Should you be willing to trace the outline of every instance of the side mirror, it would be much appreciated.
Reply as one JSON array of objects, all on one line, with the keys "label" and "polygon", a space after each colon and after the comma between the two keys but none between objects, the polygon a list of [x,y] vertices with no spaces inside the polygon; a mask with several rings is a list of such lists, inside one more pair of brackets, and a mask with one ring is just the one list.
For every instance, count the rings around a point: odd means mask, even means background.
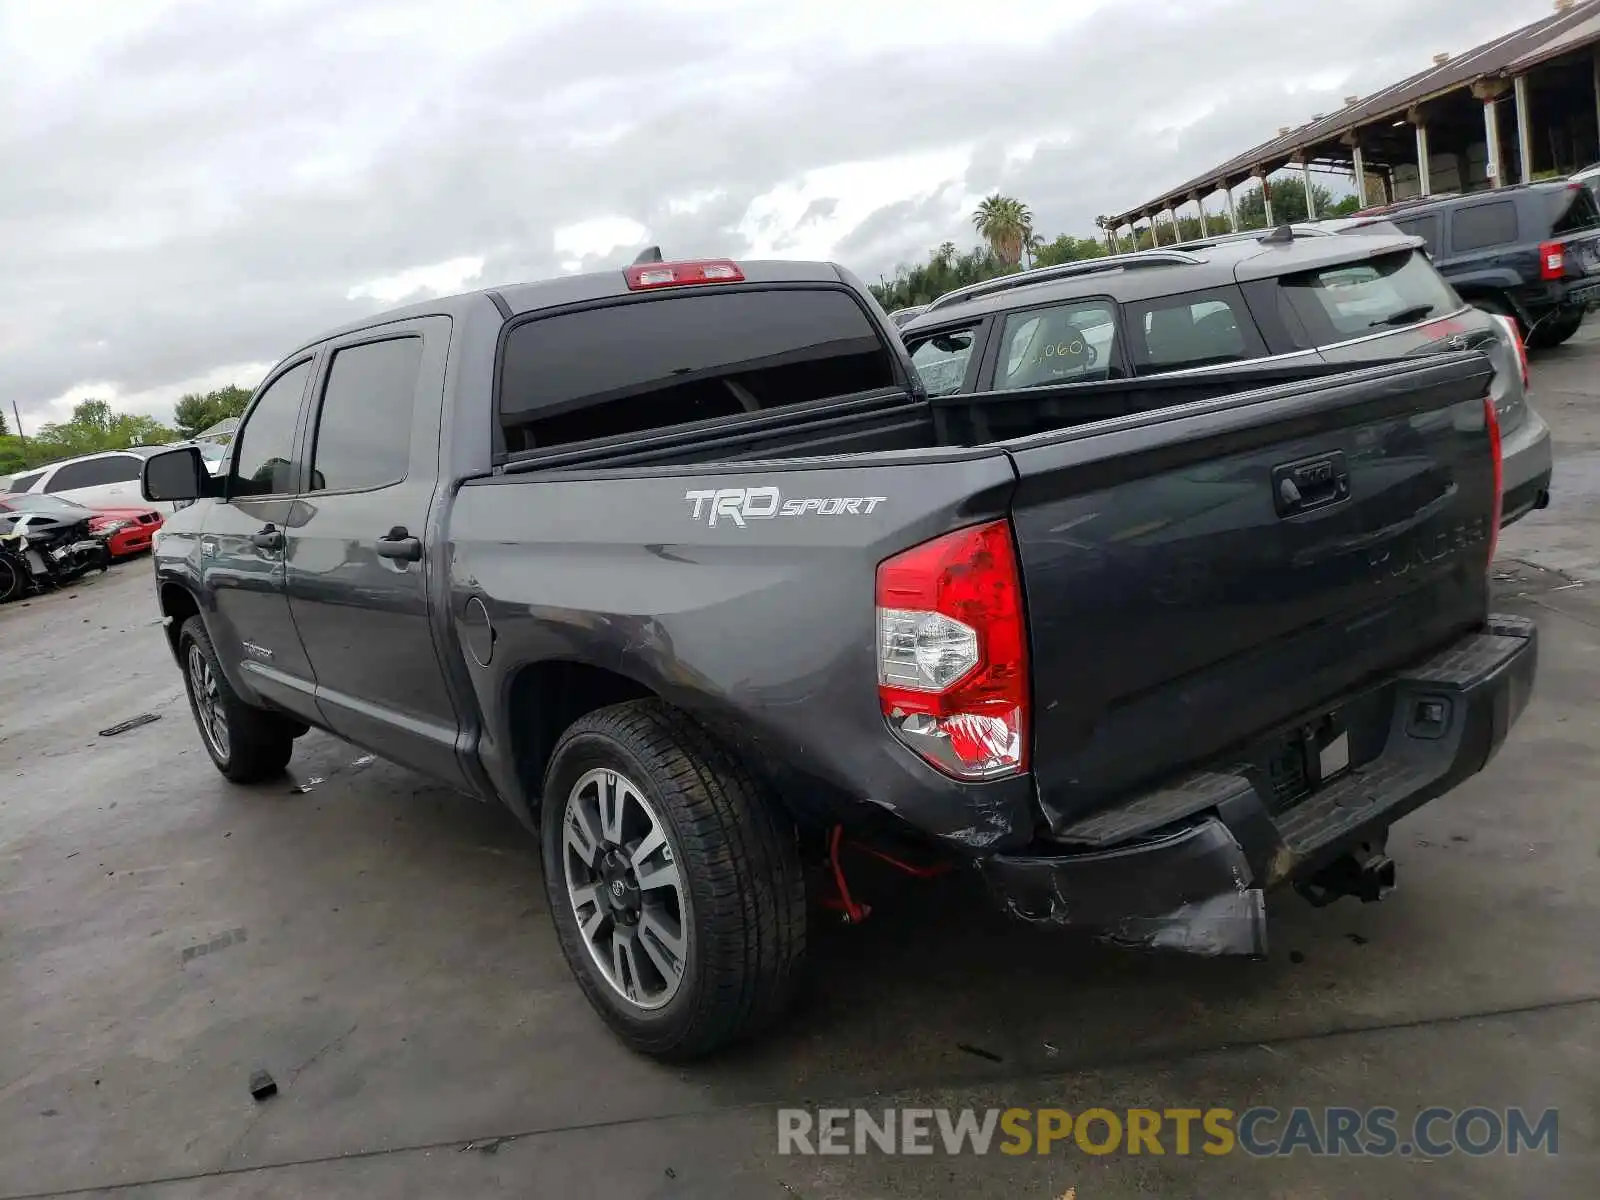
[{"label": "side mirror", "polygon": [[141,484],[141,494],[146,501],[191,501],[213,493],[215,487],[199,449],[192,446],[185,446],[151,456],[144,463]]}]

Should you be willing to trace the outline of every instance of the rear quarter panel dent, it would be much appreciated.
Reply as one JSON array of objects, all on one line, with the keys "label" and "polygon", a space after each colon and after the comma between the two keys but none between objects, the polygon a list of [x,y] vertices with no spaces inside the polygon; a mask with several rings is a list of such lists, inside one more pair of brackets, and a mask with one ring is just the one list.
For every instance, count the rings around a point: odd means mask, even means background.
[{"label": "rear quarter panel dent", "polygon": [[[517,475],[461,488],[451,518],[452,607],[457,612],[471,594],[482,596],[497,632],[495,657],[487,668],[468,663],[482,710],[490,714],[484,759],[505,789],[510,745],[506,699],[519,669],[555,658],[590,663],[634,680],[725,733],[768,777],[820,780],[852,800],[871,802],[961,846],[989,845],[1030,828],[1027,786],[959,786],[919,762],[885,735],[876,695],[874,581],[882,558],[954,527],[1004,515],[1013,478],[1009,461],[998,453],[990,458],[906,467],[718,474],[705,484],[691,476],[570,480]],[[782,498],[883,496],[870,512],[711,522],[684,494],[700,488],[776,487]]]}]

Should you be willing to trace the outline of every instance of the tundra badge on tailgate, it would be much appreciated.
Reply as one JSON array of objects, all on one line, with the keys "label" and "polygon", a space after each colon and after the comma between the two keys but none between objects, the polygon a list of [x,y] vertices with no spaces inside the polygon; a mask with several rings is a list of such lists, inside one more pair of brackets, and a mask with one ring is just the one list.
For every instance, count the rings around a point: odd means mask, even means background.
[{"label": "tundra badge on tailgate", "polygon": [[742,527],[750,520],[763,520],[784,517],[859,515],[870,514],[877,504],[887,499],[883,496],[783,498],[780,489],[774,486],[744,488],[699,489],[686,491],[684,499],[693,505],[693,519],[706,521],[711,528],[722,518]]}]

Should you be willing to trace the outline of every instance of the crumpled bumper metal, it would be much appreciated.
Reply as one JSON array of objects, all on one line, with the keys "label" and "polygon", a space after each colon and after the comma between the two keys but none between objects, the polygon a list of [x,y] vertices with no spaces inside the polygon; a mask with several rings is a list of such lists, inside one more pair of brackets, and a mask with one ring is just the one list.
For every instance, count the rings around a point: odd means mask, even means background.
[{"label": "crumpled bumper metal", "polygon": [[1176,950],[1204,955],[1262,955],[1266,950],[1264,896],[1241,846],[1221,819],[1214,816],[1164,836],[1113,849],[1064,856],[997,856],[979,861],[980,870],[1002,910],[1021,921],[1044,927],[1091,929],[1116,944]]}]

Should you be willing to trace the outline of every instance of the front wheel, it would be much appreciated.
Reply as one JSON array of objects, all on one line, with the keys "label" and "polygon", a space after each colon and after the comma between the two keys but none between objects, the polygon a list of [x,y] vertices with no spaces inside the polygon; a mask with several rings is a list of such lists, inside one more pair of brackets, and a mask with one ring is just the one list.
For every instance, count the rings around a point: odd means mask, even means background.
[{"label": "front wheel", "polygon": [[0,549],[0,604],[19,598],[27,592],[29,577],[26,566],[20,558]]},{"label": "front wheel", "polygon": [[549,905],[563,952],[590,1004],[627,1045],[642,1053],[679,1061],[697,1057],[754,1033],[782,1013],[800,976],[806,944],[805,892],[793,828],[741,764],[697,722],[660,702],[649,699],[601,709],[574,722],[559,741],[546,774],[541,819],[544,872]]},{"label": "front wheel", "polygon": [[294,728],[282,718],[246,704],[233,690],[222,671],[200,616],[189,617],[180,630],[179,651],[189,702],[205,748],[218,770],[233,783],[252,783],[274,778],[283,774],[293,750]]}]

